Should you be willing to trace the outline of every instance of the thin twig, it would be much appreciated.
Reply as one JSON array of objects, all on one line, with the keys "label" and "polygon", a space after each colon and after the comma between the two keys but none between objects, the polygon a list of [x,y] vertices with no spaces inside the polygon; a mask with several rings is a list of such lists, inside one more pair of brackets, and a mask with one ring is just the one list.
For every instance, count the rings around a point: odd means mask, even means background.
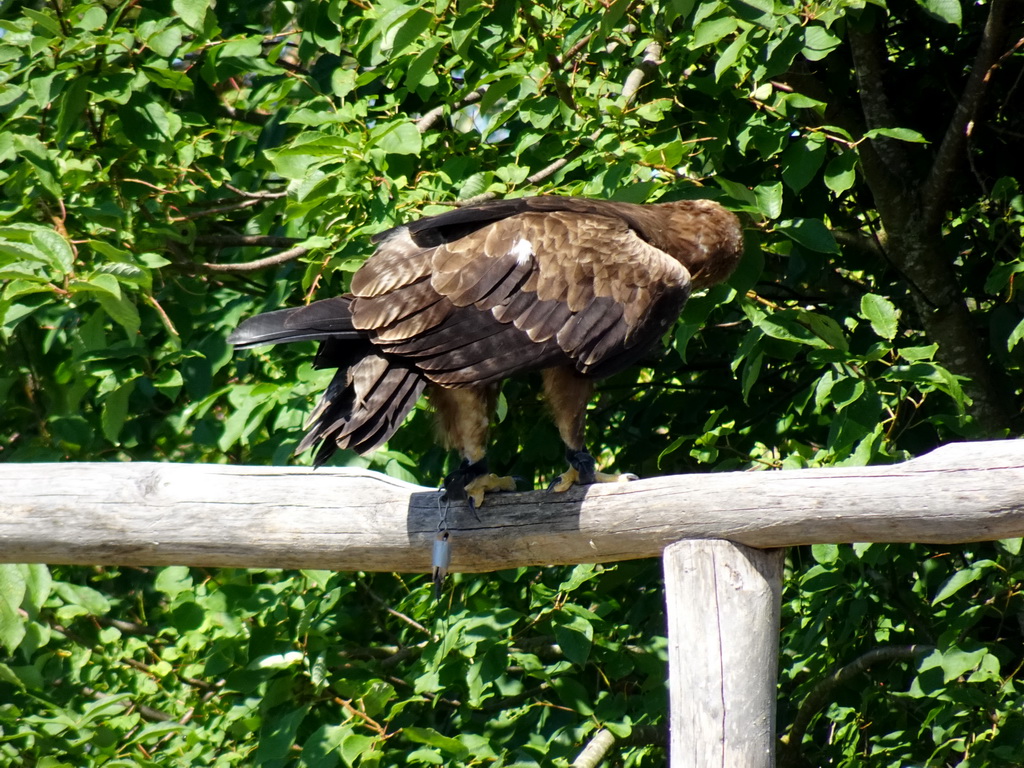
[{"label": "thin twig", "polygon": [[386,601],[382,598],[367,584],[361,580],[356,581],[367,593],[371,598],[387,611],[391,615],[403,621],[428,636],[433,637],[433,634],[426,627],[410,617],[390,607]]},{"label": "thin twig", "polygon": [[260,199],[256,198],[250,198],[232,202],[227,204],[213,207],[176,217],[171,217],[171,221],[176,222],[193,220],[222,213],[226,213],[254,206],[260,203]]},{"label": "thin twig", "polygon": [[[137,710],[142,717],[148,720],[158,722],[163,722],[173,720],[171,716],[161,711],[129,699],[120,701],[117,703],[129,711],[133,709]],[[85,695],[97,700],[101,700],[109,697],[109,694],[87,687],[83,687],[81,692]]]},{"label": "thin twig", "polygon": [[369,727],[381,736],[385,738],[389,736],[385,727],[381,725],[363,711],[355,707],[350,700],[336,695],[334,701],[340,705],[348,712],[352,715],[360,719]]},{"label": "thin twig", "polygon": [[275,236],[247,235],[201,235],[196,238],[196,244],[203,245],[226,247],[236,247],[253,246],[275,248],[287,248],[303,241],[299,238]]},{"label": "thin twig", "polygon": [[211,272],[250,272],[279,265],[299,258],[307,254],[309,249],[299,246],[274,255],[248,262],[232,264],[222,264],[204,263],[200,265],[203,270]]},{"label": "thin twig", "polygon": [[175,326],[157,299],[152,294],[143,294],[144,300],[154,308],[160,316],[162,322],[167,330],[172,336],[176,337],[180,336]]},{"label": "thin twig", "polygon": [[227,189],[244,198],[259,199],[276,199],[286,197],[288,193],[286,189],[274,192],[270,191],[262,191],[254,192],[241,189],[230,184],[224,183],[223,186]]}]

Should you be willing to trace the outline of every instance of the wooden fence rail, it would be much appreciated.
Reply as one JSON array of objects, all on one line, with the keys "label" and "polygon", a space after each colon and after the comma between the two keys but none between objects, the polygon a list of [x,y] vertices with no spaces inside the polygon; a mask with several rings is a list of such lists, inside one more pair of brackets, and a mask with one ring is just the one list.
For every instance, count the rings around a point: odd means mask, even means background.
[{"label": "wooden fence rail", "polygon": [[[555,494],[544,491],[490,496],[476,517],[463,505],[453,505],[448,517],[453,539],[451,571],[477,572],[532,565],[614,561],[660,555],[667,545],[683,539],[725,539],[761,549],[812,543],[875,542],[954,543],[1024,536],[1024,440],[952,444],[906,463],[888,466],[670,476]],[[340,570],[428,571],[439,512],[439,492],[362,470],[141,463],[69,463],[65,464],[0,464],[0,561],[90,564],[332,568]]]},{"label": "wooden fence rail", "polygon": [[[958,543],[1024,536],[1024,440],[952,444],[909,462],[888,466],[672,476],[553,494],[544,491],[491,496],[476,516],[460,503],[448,511],[453,571],[480,572],[527,565],[603,562],[664,555],[669,621],[672,766],[769,766],[773,764],[775,678],[782,554],[771,549],[813,543],[874,542]],[[439,492],[357,470],[126,463],[0,464],[0,562],[81,564],[331,568],[341,570],[428,571],[442,507]]]}]

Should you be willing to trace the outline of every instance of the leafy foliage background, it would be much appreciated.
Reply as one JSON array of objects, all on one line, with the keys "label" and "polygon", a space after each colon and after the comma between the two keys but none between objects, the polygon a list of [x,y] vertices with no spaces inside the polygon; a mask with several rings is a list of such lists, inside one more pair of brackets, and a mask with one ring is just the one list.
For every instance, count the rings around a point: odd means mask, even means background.
[{"label": "leafy foliage background", "polygon": [[[712,196],[746,217],[747,254],[732,281],[692,300],[661,353],[603,386],[591,414],[592,444],[603,460],[644,475],[877,463],[909,458],[950,440],[1019,433],[1023,315],[1013,281],[1024,268],[1020,3],[674,0],[667,2],[218,2],[173,2],[0,3],[0,461],[290,462],[304,417],[327,378],[310,368],[311,348],[279,348],[234,357],[223,339],[243,316],[340,292],[368,252],[371,233],[460,199],[553,192],[633,201]],[[568,765],[600,727],[617,737],[610,765],[665,764],[664,617],[657,561],[460,576],[439,605],[422,576],[168,568],[149,570],[0,564],[0,755],[14,766],[169,765]],[[1024,763],[1022,557],[1019,540],[951,548],[869,545],[793,549],[784,601],[779,723],[783,764],[1000,766]],[[541,484],[562,466],[555,430],[537,416],[535,381],[506,385],[491,463]],[[449,460],[432,442],[430,414],[419,410],[382,452],[338,459],[434,486]]]}]

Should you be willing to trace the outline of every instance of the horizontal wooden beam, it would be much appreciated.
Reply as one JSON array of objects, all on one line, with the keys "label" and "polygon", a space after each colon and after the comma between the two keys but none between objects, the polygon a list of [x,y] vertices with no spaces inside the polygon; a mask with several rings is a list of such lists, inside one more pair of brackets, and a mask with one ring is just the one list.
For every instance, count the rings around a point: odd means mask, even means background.
[{"label": "horizontal wooden beam", "polygon": [[[659,555],[668,544],[685,538],[720,538],[759,548],[815,543],[870,542],[954,543],[1024,536],[1024,440],[951,444],[910,462],[887,466],[679,475],[552,493],[543,491],[490,495],[477,517],[461,503],[451,506],[452,571],[478,572],[535,564],[606,562]],[[438,492],[362,470],[143,463],[70,463],[62,464],[0,464],[0,562],[327,568],[345,570],[428,571],[441,507]]]}]

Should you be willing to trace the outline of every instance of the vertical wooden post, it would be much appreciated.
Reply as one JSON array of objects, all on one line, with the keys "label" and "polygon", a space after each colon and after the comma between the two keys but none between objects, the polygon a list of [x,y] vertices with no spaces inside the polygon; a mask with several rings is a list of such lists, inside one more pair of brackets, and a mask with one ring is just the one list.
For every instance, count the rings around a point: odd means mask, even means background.
[{"label": "vertical wooden post", "polygon": [[774,765],[776,696],[783,559],[785,550],[757,550],[720,539],[683,540],[668,546],[663,554],[668,618],[670,711],[670,768],[707,768],[713,766],[755,768],[770,768]]}]

